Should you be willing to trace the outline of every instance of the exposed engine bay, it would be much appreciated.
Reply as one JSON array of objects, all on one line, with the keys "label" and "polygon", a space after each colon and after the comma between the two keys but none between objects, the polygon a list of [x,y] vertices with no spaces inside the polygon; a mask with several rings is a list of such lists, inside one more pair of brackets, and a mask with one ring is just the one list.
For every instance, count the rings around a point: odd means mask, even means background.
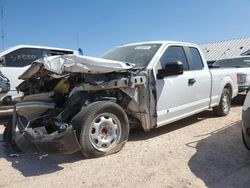
[{"label": "exposed engine bay", "polygon": [[149,130],[150,121],[149,117],[151,112],[149,112],[148,107],[149,103],[148,99],[150,94],[146,88],[147,79],[146,73],[138,69],[134,69],[132,64],[98,58],[94,58],[83,56],[67,55],[44,58],[34,62],[28,70],[22,74],[19,78],[24,80],[16,89],[25,94],[21,97],[15,98],[13,102],[15,102],[13,115],[9,130],[13,141],[15,141],[17,136],[16,131],[16,126],[20,132],[19,136],[24,136],[37,146],[41,150],[49,152],[73,153],[81,149],[79,142],[79,134],[76,133],[76,128],[72,122],[73,117],[90,104],[97,101],[110,101],[119,105],[125,111],[129,118],[130,124],[134,122],[141,123],[144,130]]}]

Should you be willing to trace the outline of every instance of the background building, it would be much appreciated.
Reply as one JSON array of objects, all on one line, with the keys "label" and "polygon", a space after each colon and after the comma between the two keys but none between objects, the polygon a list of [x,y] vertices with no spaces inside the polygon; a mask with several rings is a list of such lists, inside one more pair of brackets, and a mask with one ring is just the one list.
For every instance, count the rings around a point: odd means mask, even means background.
[{"label": "background building", "polygon": [[200,45],[202,49],[207,60],[208,64],[212,64],[214,62],[219,59],[225,58],[229,58],[244,55],[250,55],[250,37],[243,37],[243,38],[228,40],[214,42],[210,43],[202,44]]}]

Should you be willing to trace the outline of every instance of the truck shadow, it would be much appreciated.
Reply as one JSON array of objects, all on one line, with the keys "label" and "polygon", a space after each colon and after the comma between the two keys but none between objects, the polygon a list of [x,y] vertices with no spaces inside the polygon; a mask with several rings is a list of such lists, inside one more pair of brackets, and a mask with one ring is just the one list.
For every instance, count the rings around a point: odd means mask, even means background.
[{"label": "truck shadow", "polygon": [[[189,160],[188,164],[192,172],[198,177],[203,180],[207,187],[212,187],[216,188],[225,187],[249,187],[250,179],[249,180],[250,168],[250,152],[244,148],[241,136],[241,121],[238,121],[232,124],[231,124],[220,130],[210,133],[207,138],[197,141],[185,144],[189,147],[197,148],[196,154]],[[196,139],[199,137],[197,135]]]}]

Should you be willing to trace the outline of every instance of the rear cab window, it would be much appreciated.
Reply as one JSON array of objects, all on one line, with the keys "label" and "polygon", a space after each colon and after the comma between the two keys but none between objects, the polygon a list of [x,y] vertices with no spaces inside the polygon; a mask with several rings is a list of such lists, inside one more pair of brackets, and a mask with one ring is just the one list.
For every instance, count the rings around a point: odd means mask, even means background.
[{"label": "rear cab window", "polygon": [[188,47],[190,55],[190,59],[191,63],[190,63],[192,66],[192,70],[201,70],[205,67],[204,66],[200,53],[198,49],[194,47]]}]

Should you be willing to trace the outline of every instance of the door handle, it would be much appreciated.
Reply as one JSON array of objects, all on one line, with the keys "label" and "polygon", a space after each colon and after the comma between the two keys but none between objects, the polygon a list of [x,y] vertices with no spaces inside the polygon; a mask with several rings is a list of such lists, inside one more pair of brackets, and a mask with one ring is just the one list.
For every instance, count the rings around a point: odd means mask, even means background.
[{"label": "door handle", "polygon": [[191,86],[192,85],[197,81],[193,78],[188,80],[188,85]]}]

